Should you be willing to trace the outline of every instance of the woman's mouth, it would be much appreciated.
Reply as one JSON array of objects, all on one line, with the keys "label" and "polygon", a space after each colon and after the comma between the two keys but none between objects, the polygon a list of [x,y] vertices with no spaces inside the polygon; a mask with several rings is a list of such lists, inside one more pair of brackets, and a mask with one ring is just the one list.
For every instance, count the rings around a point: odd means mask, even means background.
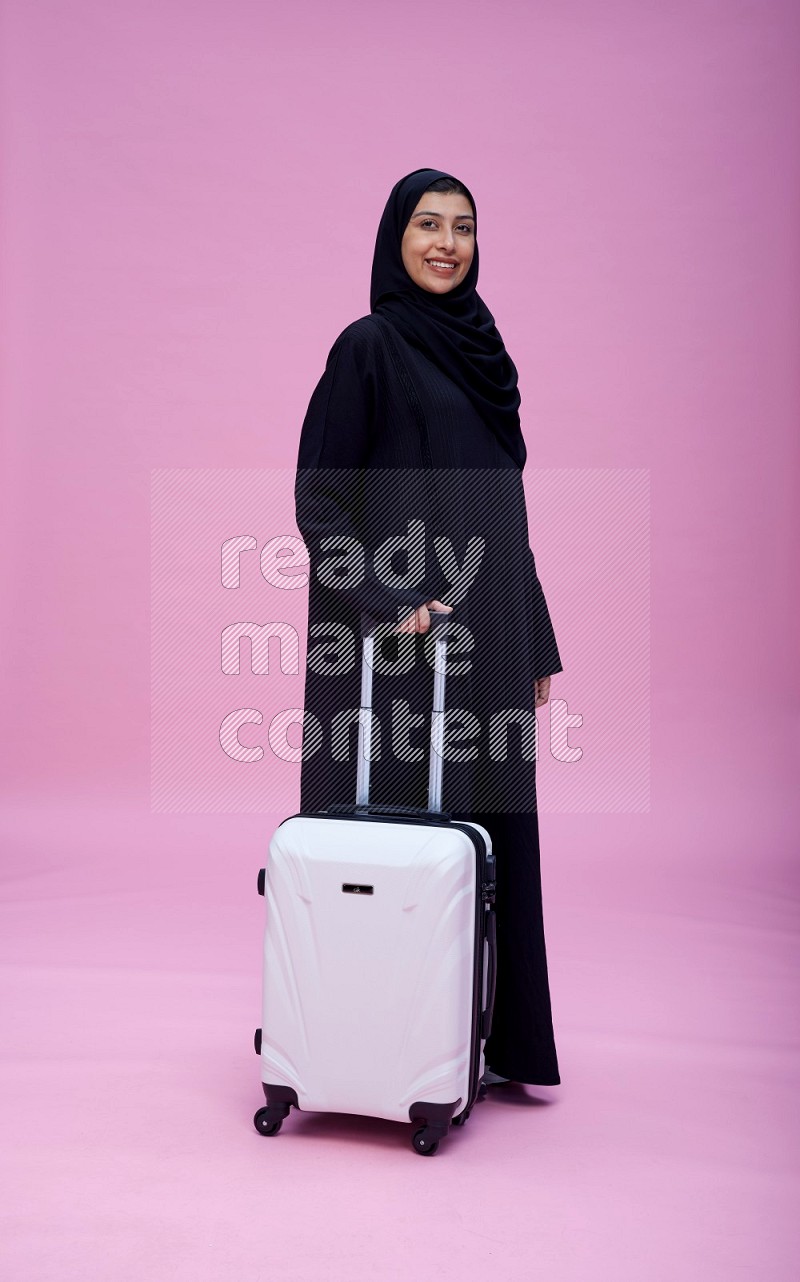
[{"label": "woman's mouth", "polygon": [[453,274],[457,267],[457,263],[449,260],[437,259],[430,259],[426,258],[423,262],[439,275]]}]

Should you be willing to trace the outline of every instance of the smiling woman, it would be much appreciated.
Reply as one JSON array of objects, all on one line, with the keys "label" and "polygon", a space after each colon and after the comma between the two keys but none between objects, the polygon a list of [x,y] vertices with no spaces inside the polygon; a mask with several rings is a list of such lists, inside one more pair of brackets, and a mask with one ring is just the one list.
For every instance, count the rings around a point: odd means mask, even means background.
[{"label": "smiling woman", "polygon": [[421,287],[434,292],[442,292],[454,288],[465,276],[473,260],[475,215],[471,208],[466,213],[463,194],[452,192],[436,193],[436,210],[424,208],[431,203],[427,193],[423,195],[410,219],[401,243],[402,261],[409,276]]},{"label": "smiling woman", "polygon": [[[522,472],[527,453],[520,425],[517,371],[489,310],[477,292],[479,258],[476,202],[464,184],[440,170],[422,169],[395,184],[380,220],[372,265],[370,313],[350,323],[337,338],[310,401],[301,434],[296,485],[296,518],[311,560],[308,651],[315,659],[306,665],[305,707],[314,732],[303,740],[301,807],[305,813],[356,798],[356,741],[341,734],[341,709],[358,709],[361,701],[359,638],[363,613],[389,626],[382,640],[372,695],[376,721],[385,731],[370,773],[373,803],[426,808],[427,754],[433,679],[428,650],[430,610],[452,609],[454,664],[448,657],[447,706],[459,714],[443,764],[442,805],[452,815],[487,827],[497,856],[497,995],[485,1062],[498,1076],[531,1083],[556,1084],[560,1079],[554,1041],[542,919],[535,758],[529,749],[535,706],[546,701],[550,678],[562,665],[529,541]],[[375,555],[366,557],[366,574],[333,581],[317,573],[327,557],[357,545],[374,550],[421,526],[419,554],[379,575],[371,571]],[[405,724],[394,733],[399,706]]]}]

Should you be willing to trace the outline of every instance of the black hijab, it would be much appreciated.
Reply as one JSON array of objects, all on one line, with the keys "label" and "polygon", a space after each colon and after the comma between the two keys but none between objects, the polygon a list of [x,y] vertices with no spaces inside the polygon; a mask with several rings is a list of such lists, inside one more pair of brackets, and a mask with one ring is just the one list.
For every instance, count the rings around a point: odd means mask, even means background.
[{"label": "black hijab", "polygon": [[476,291],[479,260],[477,237],[477,209],[474,200],[462,182],[475,216],[474,255],[466,276],[455,288],[441,295],[425,290],[411,279],[402,261],[401,242],[406,226],[422,194],[439,178],[453,176],[442,171],[422,167],[399,180],[392,189],[379,224],[372,267],[370,309],[385,316],[411,345],[423,351],[449,378],[461,387],[504,448],[522,470],[527,455],[520,427],[517,370],[494,323],[494,317]]}]

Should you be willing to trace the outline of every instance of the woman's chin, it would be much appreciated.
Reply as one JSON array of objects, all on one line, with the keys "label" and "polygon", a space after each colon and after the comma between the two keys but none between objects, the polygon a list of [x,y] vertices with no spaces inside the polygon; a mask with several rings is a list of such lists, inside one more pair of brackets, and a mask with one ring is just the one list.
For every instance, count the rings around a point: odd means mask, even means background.
[{"label": "woman's chin", "polygon": [[452,279],[440,278],[432,278],[431,274],[426,273],[425,277],[418,280],[418,283],[429,292],[440,294],[446,294],[455,286],[456,282]]}]

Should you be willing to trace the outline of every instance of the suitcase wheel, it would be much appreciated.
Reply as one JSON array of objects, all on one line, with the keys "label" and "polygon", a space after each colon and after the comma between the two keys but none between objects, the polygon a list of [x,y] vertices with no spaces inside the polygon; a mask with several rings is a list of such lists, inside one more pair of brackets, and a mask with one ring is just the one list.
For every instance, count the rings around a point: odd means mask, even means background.
[{"label": "suitcase wheel", "polygon": [[424,1127],[414,1132],[411,1142],[415,1152],[428,1156],[433,1155],[437,1152],[439,1145],[439,1140],[436,1136],[436,1133],[430,1128]]},{"label": "suitcase wheel", "polygon": [[280,1131],[284,1117],[275,1118],[274,1111],[268,1107],[263,1107],[256,1112],[253,1120],[256,1129],[261,1135],[270,1136],[276,1135]]}]

